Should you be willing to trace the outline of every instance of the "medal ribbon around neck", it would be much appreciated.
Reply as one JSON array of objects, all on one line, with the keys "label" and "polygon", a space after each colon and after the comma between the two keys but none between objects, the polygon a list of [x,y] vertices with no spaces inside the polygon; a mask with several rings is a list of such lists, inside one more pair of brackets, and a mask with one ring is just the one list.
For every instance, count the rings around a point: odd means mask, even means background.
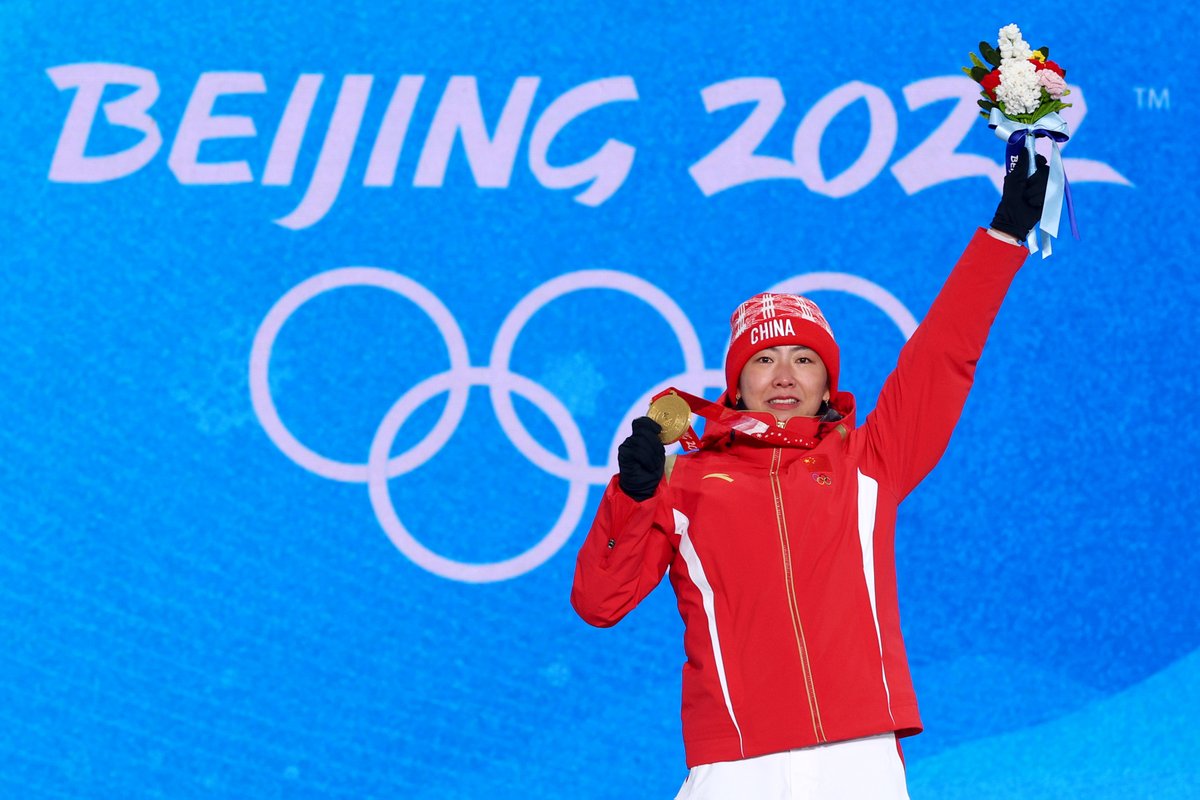
[{"label": "medal ribbon around neck", "polygon": [[685,452],[699,450],[700,442],[690,423],[690,414],[692,413],[748,436],[777,446],[794,447],[813,447],[818,443],[815,439],[799,436],[733,409],[674,388],[670,387],[653,397],[647,415],[662,427],[659,438],[665,445],[679,441]]}]

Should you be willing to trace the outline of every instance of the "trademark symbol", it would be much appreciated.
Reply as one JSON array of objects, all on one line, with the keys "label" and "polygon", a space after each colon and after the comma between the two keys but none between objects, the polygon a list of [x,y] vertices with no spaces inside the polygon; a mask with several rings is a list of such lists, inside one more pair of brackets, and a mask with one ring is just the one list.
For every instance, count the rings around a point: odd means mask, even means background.
[{"label": "trademark symbol", "polygon": [[1140,109],[1165,110],[1170,110],[1170,102],[1169,89],[1165,87],[1159,89],[1147,87],[1134,87],[1134,91],[1137,99],[1137,106]]}]

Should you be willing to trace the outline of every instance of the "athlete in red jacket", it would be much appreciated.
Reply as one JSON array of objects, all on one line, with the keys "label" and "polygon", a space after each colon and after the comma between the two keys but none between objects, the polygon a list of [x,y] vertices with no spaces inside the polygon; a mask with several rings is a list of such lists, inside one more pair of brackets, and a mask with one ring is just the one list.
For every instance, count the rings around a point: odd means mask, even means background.
[{"label": "athlete in red jacket", "polygon": [[580,617],[595,626],[613,626],[654,588],[668,569],[685,627],[682,721],[689,776],[680,798],[852,796],[907,798],[895,738],[920,732],[921,724],[902,639],[894,567],[894,528],[897,506],[937,463],[958,420],[992,322],[1027,252],[1019,243],[1039,217],[1045,182],[1045,165],[1027,179],[1023,162],[1009,176],[991,231],[978,230],[885,383],[872,414],[856,427],[854,397],[838,389],[839,353],[832,332],[815,303],[793,295],[757,295],[735,310],[726,365],[727,390],[719,402],[726,409],[743,409],[730,425],[710,416],[699,451],[667,462],[654,420],[639,418],[619,454],[620,474],[611,480],[578,558],[571,600]]}]

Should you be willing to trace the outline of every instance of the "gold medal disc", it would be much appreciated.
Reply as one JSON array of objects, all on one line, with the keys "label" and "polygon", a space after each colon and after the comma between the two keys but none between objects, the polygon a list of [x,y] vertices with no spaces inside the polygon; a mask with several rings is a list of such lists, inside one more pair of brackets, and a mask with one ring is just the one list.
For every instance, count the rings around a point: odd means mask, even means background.
[{"label": "gold medal disc", "polygon": [[679,440],[687,430],[690,422],[690,408],[685,400],[678,395],[672,392],[653,401],[650,406],[647,415],[661,426],[659,437],[663,444],[670,444]]}]

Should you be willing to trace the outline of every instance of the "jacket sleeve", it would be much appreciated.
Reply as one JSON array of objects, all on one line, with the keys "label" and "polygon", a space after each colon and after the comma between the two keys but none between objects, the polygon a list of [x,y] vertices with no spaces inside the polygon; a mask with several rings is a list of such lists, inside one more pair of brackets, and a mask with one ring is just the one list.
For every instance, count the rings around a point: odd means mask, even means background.
[{"label": "jacket sleeve", "polygon": [[904,498],[930,472],[945,451],[973,382],[974,372],[992,324],[1011,283],[1029,251],[1022,246],[999,240],[981,228],[977,231],[935,299],[927,315],[901,350],[897,366],[886,380],[870,418],[865,424],[868,447],[877,457],[898,500]]},{"label": "jacket sleeve", "polygon": [[672,539],[674,523],[666,480],[661,482],[655,495],[639,503],[621,491],[615,476],[608,485],[588,534],[578,554],[571,596],[572,605],[583,620],[594,626],[609,627],[615,624],[637,605],[660,581],[674,556],[675,548]]}]

